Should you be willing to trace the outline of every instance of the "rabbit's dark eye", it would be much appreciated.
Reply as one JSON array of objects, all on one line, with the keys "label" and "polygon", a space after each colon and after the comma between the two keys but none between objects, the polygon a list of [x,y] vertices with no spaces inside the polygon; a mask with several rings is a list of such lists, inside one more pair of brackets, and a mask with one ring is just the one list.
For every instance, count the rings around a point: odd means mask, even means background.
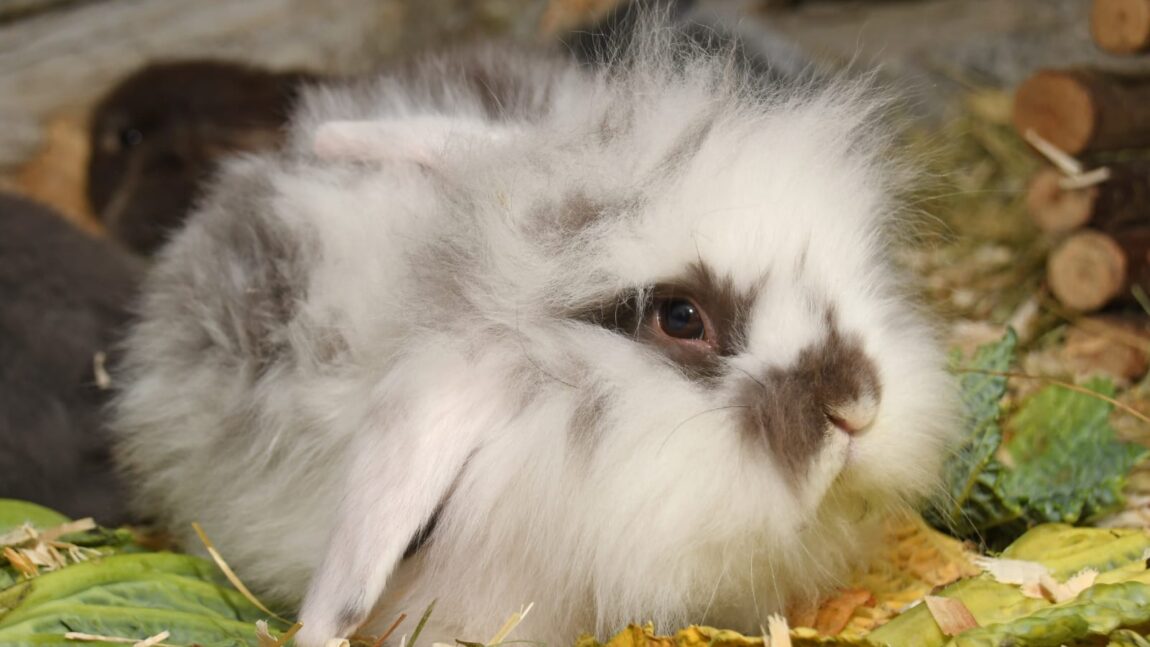
[{"label": "rabbit's dark eye", "polygon": [[143,135],[138,129],[132,128],[124,128],[119,131],[118,136],[120,145],[125,149],[131,148],[140,144],[144,139]]},{"label": "rabbit's dark eye", "polygon": [[704,340],[707,336],[707,327],[702,310],[692,301],[685,298],[666,298],[659,303],[657,310],[658,326],[663,333],[672,338],[686,340]]}]

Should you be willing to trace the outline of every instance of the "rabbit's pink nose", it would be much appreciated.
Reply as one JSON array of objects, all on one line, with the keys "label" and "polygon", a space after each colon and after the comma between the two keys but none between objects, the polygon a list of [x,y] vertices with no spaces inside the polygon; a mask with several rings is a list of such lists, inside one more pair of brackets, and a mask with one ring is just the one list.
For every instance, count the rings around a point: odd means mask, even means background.
[{"label": "rabbit's pink nose", "polygon": [[835,406],[826,411],[827,420],[835,427],[852,436],[866,431],[873,423],[877,414],[878,404],[875,399],[866,397],[844,405]]}]

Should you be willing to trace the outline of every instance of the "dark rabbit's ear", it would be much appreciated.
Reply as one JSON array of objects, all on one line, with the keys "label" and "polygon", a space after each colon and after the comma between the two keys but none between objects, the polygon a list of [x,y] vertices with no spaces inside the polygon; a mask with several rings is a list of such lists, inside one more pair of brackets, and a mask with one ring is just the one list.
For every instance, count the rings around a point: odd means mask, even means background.
[{"label": "dark rabbit's ear", "polygon": [[405,161],[431,166],[436,166],[447,150],[450,142],[459,141],[481,146],[498,143],[514,136],[516,129],[508,127],[495,127],[490,124],[459,118],[437,117],[419,117],[365,121],[332,121],[321,124],[315,131],[312,143],[314,153],[321,158],[330,160],[393,161]]}]

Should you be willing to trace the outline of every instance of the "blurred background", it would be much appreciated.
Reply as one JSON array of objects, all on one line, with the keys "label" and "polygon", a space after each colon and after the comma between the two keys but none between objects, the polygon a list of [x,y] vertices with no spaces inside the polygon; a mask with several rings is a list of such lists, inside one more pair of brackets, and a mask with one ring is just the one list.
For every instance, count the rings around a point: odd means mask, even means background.
[{"label": "blurred background", "polygon": [[[546,44],[605,18],[620,0],[342,0],[338,3],[284,0],[2,0],[0,8],[0,183],[49,203],[90,231],[97,230],[83,184],[89,115],[98,100],[135,71],[153,62],[206,58],[253,65],[266,70],[342,76],[365,73],[423,49],[478,39],[495,37]],[[749,42],[791,47],[812,63],[832,65],[852,63],[862,70],[877,63],[911,100],[917,115],[930,117],[936,123],[956,116],[955,98],[972,88],[1009,89],[1040,67],[1103,63],[1121,69],[1150,67],[1145,58],[1108,55],[1091,43],[1087,0],[698,0],[676,4],[690,7],[691,19],[721,24]]]}]

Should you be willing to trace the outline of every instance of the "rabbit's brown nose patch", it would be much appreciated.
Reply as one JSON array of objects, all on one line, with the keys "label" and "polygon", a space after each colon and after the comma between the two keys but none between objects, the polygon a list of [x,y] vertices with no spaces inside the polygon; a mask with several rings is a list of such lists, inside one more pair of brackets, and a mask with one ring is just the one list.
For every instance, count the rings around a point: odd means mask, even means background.
[{"label": "rabbit's brown nose patch", "polygon": [[837,428],[853,436],[863,434],[873,421],[881,395],[881,388],[876,367],[863,350],[859,341],[840,332],[831,320],[828,336],[821,341],[803,350],[794,364],[786,368],[772,368],[757,380],[748,377],[742,386],[739,404],[744,406],[744,433],[754,444],[765,444],[792,476],[801,476],[831,433]]}]

